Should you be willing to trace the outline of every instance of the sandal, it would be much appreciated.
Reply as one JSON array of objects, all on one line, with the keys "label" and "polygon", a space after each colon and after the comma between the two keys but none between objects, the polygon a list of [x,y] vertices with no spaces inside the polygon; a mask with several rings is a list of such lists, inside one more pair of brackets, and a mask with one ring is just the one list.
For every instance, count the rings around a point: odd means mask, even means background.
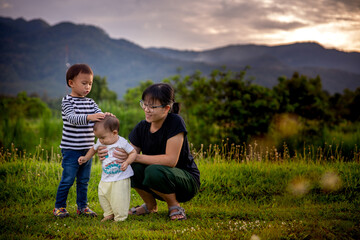
[{"label": "sandal", "polygon": [[[171,218],[173,216],[180,215],[183,217],[179,218],[171,219],[172,220],[185,220],[187,219],[184,208],[183,208],[179,206],[173,206],[169,208],[169,217]],[[177,211],[171,213],[175,208]]]},{"label": "sandal", "polygon": [[[150,212],[147,207],[145,203],[140,206],[139,205],[134,207],[129,210],[129,215],[145,215],[150,213]],[[145,212],[146,213],[137,213],[138,208],[140,208],[140,207],[144,208]]]}]

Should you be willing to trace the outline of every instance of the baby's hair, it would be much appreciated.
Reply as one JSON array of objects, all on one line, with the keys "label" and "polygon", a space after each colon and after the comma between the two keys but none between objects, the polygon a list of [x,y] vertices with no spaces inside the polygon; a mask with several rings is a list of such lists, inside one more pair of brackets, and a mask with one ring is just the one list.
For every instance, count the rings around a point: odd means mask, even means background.
[{"label": "baby's hair", "polygon": [[103,126],[105,130],[114,131],[114,130],[119,131],[119,125],[120,125],[119,121],[116,117],[108,115],[106,115],[104,119],[100,121],[96,122],[95,122],[94,126],[94,130],[96,130],[99,126]]},{"label": "baby's hair", "polygon": [[74,64],[67,70],[66,77],[67,84],[70,88],[69,81],[70,80],[71,80],[75,78],[75,77],[81,73],[88,74],[94,75],[93,74],[93,72],[91,68],[86,64]]}]

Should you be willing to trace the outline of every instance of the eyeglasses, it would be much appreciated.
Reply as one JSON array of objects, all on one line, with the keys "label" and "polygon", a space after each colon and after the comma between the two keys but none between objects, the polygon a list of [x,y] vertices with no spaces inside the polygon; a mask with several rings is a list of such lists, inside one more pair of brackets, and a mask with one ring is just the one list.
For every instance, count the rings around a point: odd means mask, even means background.
[{"label": "eyeglasses", "polygon": [[143,100],[140,100],[140,105],[143,109],[144,111],[147,107],[149,111],[151,112],[155,111],[153,110],[157,108],[162,108],[166,106],[167,104],[160,105],[156,106],[148,105],[143,102]]}]

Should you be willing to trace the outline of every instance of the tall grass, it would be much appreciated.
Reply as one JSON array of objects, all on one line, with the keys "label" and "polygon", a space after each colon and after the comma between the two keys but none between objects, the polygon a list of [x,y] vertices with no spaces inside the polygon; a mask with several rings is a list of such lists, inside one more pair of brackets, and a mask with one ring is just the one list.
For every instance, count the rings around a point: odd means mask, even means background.
[{"label": "tall grass", "polygon": [[319,163],[334,162],[353,161],[359,163],[360,161],[360,151],[355,144],[351,150],[350,149],[351,155],[346,158],[343,154],[342,145],[336,144],[329,144],[325,143],[323,147],[311,145],[304,145],[303,151],[294,151],[295,155],[291,155],[286,143],[284,141],[282,151],[276,148],[276,146],[271,146],[260,144],[255,141],[249,144],[244,143],[242,144],[230,144],[227,140],[223,140],[221,145],[209,145],[206,149],[202,144],[199,150],[195,150],[191,144],[192,154],[201,161],[206,160],[204,161],[221,162],[226,161],[230,162],[234,161],[239,163],[258,162],[281,162],[285,161],[287,162],[291,161],[307,163],[313,163],[311,162]]},{"label": "tall grass", "polygon": [[[0,239],[146,239],[360,239],[360,213],[358,207],[360,203],[360,162],[346,162],[334,160],[333,162],[299,161],[290,158],[286,159],[281,155],[281,161],[265,161],[255,154],[258,147],[252,146],[252,150],[247,149],[242,161],[229,159],[231,148],[224,142],[223,146],[217,146],[208,153],[197,151],[195,158],[201,172],[201,192],[189,202],[181,204],[186,210],[188,221],[172,222],[168,219],[166,204],[159,202],[159,213],[146,216],[131,216],[124,222],[100,222],[101,217],[93,219],[76,216],[76,194],[75,187],[71,188],[68,199],[68,209],[71,215],[68,219],[55,219],[52,215],[56,192],[61,175],[61,156],[53,152],[48,152],[38,145],[34,154],[21,152],[14,146],[10,149],[0,151],[0,184],[3,188],[0,192]],[[97,194],[97,186],[101,176],[101,166],[99,162],[94,161],[89,185],[88,198],[90,207],[101,215],[102,211],[99,204]],[[132,191],[131,206],[142,204],[140,197]]]}]

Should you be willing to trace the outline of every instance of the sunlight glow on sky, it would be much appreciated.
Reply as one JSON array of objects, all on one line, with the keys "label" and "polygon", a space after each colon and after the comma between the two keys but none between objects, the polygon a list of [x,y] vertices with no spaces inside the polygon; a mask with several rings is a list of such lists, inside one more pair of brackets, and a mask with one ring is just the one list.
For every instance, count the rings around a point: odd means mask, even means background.
[{"label": "sunlight glow on sky", "polygon": [[317,42],[328,48],[335,48],[346,51],[360,51],[360,0],[321,0],[317,1],[309,0],[200,0],[196,1],[190,0],[106,0],[98,1],[70,0],[59,1],[55,0],[0,0],[0,16],[5,17],[17,18],[21,17],[27,20],[40,18],[52,25],[65,21],[81,24],[93,25],[101,28],[113,38],[123,38],[144,47],[166,47],[184,50],[201,50],[214,48],[232,44],[255,44],[274,45],[305,41]]}]

